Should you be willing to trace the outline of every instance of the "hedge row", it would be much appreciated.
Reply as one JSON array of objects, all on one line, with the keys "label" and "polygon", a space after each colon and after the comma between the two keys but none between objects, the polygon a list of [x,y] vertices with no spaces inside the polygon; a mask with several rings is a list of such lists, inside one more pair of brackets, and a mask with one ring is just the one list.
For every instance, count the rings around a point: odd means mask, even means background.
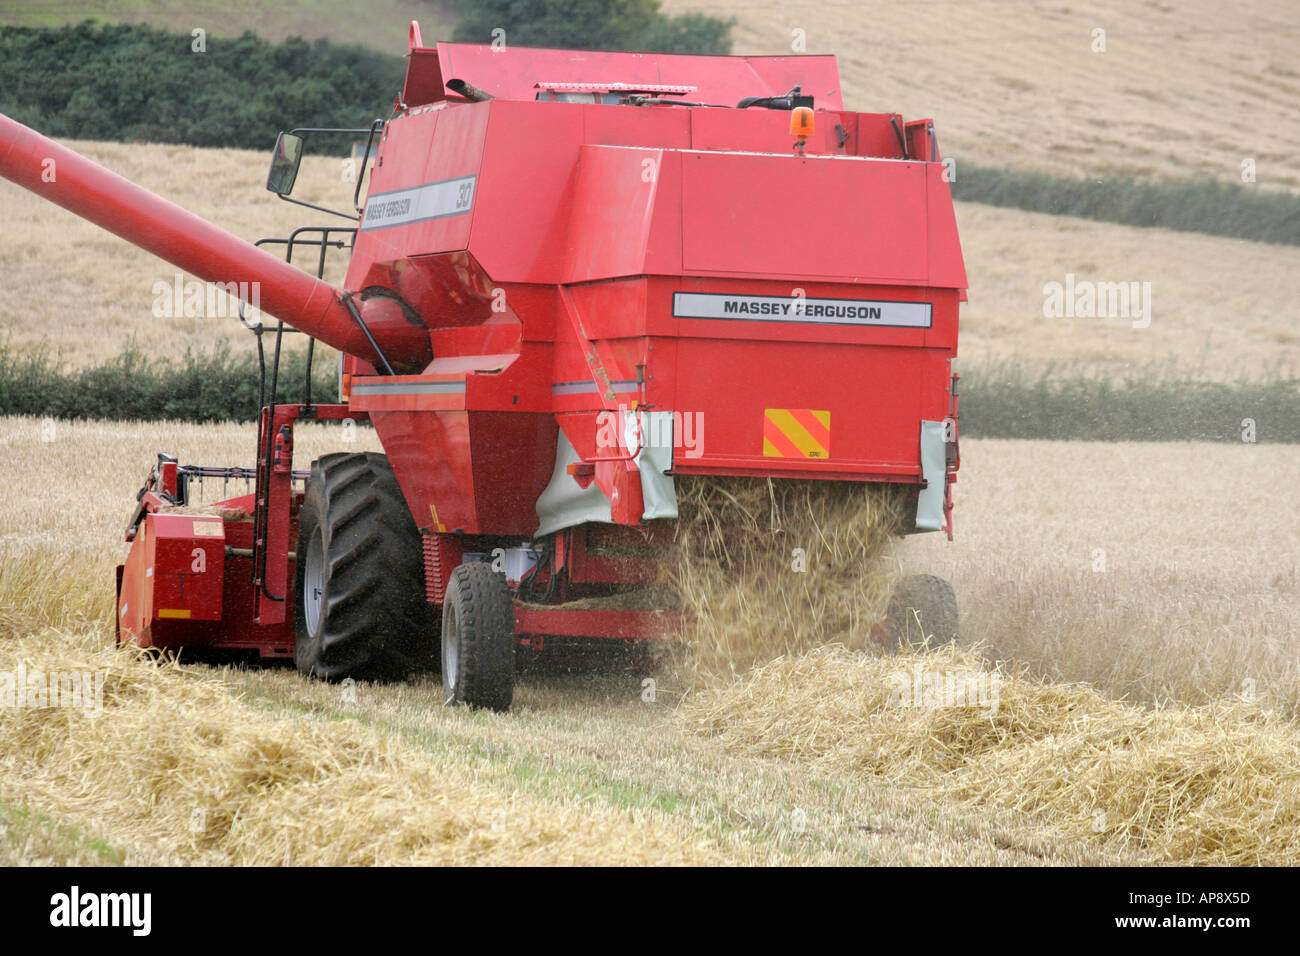
[{"label": "hedge row", "polygon": [[1010,169],[969,165],[957,163],[952,188],[954,199],[1050,214],[1071,216],[1135,226],[1154,227],[1282,244],[1300,245],[1300,196],[1260,190],[1257,186],[1188,180],[1153,182],[1122,178],[1098,179],[1076,179]]},{"label": "hedge row", "polygon": [[[205,353],[190,351],[178,359],[153,358],[132,347],[106,363],[72,370],[42,351],[0,348],[0,414],[77,419],[126,420],[175,420],[195,422],[250,421],[257,415],[259,392],[259,371],[256,356],[248,353],[234,355],[224,347]],[[287,352],[281,363],[277,391],[281,402],[299,402],[305,397],[305,352]],[[313,363],[313,402],[331,402],[337,400],[337,361],[331,358]]]},{"label": "hedge row", "polygon": [[[1282,376],[1231,383],[1212,383],[1144,370],[1127,377],[1103,377],[1069,369],[1028,370],[1009,365],[963,372],[961,382],[961,431],[967,437],[1118,441],[1170,441],[1174,440],[1300,442],[1300,379]],[[208,353],[188,352],[178,359],[154,358],[130,348],[111,361],[85,368],[69,369],[40,350],[0,348],[0,414],[63,418],[122,420],[252,421],[258,407],[258,369],[255,356],[222,348]],[[281,364],[279,400],[296,403],[304,398],[305,358],[294,351]],[[333,358],[316,362],[312,398],[329,403],[337,397],[337,364]]]}]

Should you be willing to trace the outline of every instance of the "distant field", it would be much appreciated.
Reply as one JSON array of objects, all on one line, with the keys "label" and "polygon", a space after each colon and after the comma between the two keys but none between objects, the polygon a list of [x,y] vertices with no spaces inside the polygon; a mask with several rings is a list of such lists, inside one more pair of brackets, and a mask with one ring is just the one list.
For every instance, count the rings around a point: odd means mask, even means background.
[{"label": "distant field", "polygon": [[[1074,5],[1053,0],[986,0],[865,4],[843,0],[665,0],[667,12],[693,10],[736,17],[735,53],[790,54],[793,29],[805,30],[807,51],[838,54],[846,102],[858,110],[900,111],[909,118],[934,117],[943,152],[972,164],[1046,170],[1073,175],[1168,177],[1206,176],[1239,182],[1242,159],[1254,158],[1260,188],[1300,190],[1300,68],[1294,51],[1300,42],[1300,8],[1291,0],[1257,0],[1239,5],[1195,0]],[[1106,30],[1106,53],[1092,53],[1093,29]]]},{"label": "distant field", "polygon": [[[969,368],[1010,361],[1034,369],[1053,363],[1075,363],[1089,370],[1116,372],[1151,363],[1177,367],[1195,377],[1216,380],[1254,378],[1278,369],[1300,372],[1300,249],[1161,230],[1144,229],[972,204],[958,204],[957,215],[971,288],[963,313],[959,365]],[[0,182],[0,197],[11,223],[0,245],[5,294],[0,300],[0,332],[14,347],[43,342],[77,365],[114,356],[132,336],[142,346],[173,353],[232,339],[238,348],[253,350],[253,338],[231,318],[158,319],[151,316],[154,283],[174,281],[175,268],[7,182]],[[285,235],[297,225],[330,223],[330,218],[280,201],[264,189],[268,153],[171,146],[83,143],[69,144],[119,173],[250,240]],[[1045,318],[1043,285],[1066,280],[1067,273],[1091,282],[1151,282],[1151,326],[1135,330],[1131,319]],[[308,158],[294,195],[337,208],[349,208],[352,190],[339,159]],[[338,256],[327,276],[341,281],[344,261]]]},{"label": "distant field", "polygon": [[[970,288],[964,311],[959,352],[964,368],[1009,360],[1031,367],[1070,362],[1098,371],[1120,371],[1140,365],[1176,365],[1198,379],[1226,380],[1256,377],[1273,370],[1300,370],[1300,249],[1162,230],[1145,229],[967,203],[956,206]],[[1133,318],[1044,317],[1044,285],[1067,282],[1067,275],[1093,282],[1150,282],[1150,327],[1135,329]]]},{"label": "distant field", "polygon": [[[114,356],[130,340],[145,348],[176,352],[191,346],[206,350],[219,341],[233,341],[238,349],[255,350],[254,338],[232,317],[154,318],[155,283],[174,283],[178,271],[169,264],[8,182],[0,182],[0,196],[9,206],[14,232],[0,242],[8,301],[0,305],[0,335],[8,335],[12,346],[43,342],[75,364]],[[250,241],[265,237],[285,237],[298,225],[348,225],[345,221],[283,202],[264,188],[272,143],[265,152],[200,149],[184,146],[71,143],[72,147],[128,178]],[[353,186],[342,179],[342,159],[308,157],[304,162],[294,196],[345,211],[351,210]],[[347,260],[332,253],[326,278],[341,283]]]},{"label": "distant field", "polygon": [[[966,3],[930,0],[869,5],[843,0],[665,0],[665,13],[696,11],[735,19],[735,54],[789,54],[794,29],[804,30],[807,52],[837,54],[847,103],[858,110],[899,110],[909,117],[934,117],[945,154],[974,164],[1048,171],[1072,176],[1207,177],[1239,183],[1243,160],[1254,159],[1258,188],[1300,191],[1300,69],[1294,51],[1300,42],[1300,10],[1292,0],[1257,0],[1239,5],[1204,0],[1157,0],[1140,4],[1105,3],[1074,6],[1054,0],[970,0]],[[202,2],[179,0],[18,0],[0,9],[0,23],[54,25],[86,19],[137,22],[188,32],[197,26],[228,36],[250,28],[272,40],[292,34],[358,43],[390,53],[403,53],[407,21],[419,18],[426,42],[449,38],[455,17],[451,2],[314,0]],[[1095,29],[1106,30],[1106,52],[1092,52]]]}]

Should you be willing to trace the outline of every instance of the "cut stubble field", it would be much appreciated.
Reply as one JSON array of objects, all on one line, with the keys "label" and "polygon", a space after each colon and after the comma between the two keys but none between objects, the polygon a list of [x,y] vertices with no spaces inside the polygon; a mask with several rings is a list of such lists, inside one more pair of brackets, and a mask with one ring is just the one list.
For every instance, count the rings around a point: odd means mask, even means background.
[{"label": "cut stubble field", "polygon": [[[435,674],[397,685],[345,687],[305,680],[290,669],[158,665],[110,647],[111,579],[131,498],[159,449],[196,463],[248,463],[253,435],[245,426],[62,424],[44,443],[40,421],[0,418],[0,468],[11,488],[0,508],[0,670],[89,668],[107,674],[103,718],[61,710],[2,710],[1,859],[12,862],[379,863],[410,862],[963,863],[1300,862],[1300,782],[1291,757],[1298,742],[1297,530],[1285,517],[1296,512],[1300,450],[1292,446],[964,442],[956,540],[909,538],[897,553],[907,568],[947,574],[956,584],[971,652],[892,658],[831,649],[780,661],[730,680],[693,684],[672,669],[658,673],[651,701],[639,675],[526,675],[509,715],[443,708]],[[1001,668],[1001,708],[890,708],[890,682],[917,667],[946,672]],[[327,450],[375,448],[367,429],[346,447],[336,429],[303,428],[297,465]],[[1017,766],[1036,768],[1014,791],[1004,783]],[[1084,766],[1097,778],[1069,784]]]}]

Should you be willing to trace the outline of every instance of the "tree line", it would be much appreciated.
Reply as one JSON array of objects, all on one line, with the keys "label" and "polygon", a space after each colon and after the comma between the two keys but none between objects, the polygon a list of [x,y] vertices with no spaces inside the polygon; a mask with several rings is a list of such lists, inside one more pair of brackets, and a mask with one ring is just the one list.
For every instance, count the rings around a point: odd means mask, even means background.
[{"label": "tree line", "polygon": [[[0,112],[53,137],[130,142],[138,140],[209,147],[266,149],[280,130],[296,127],[366,127],[375,118],[389,116],[405,75],[405,58],[352,45],[290,37],[276,44],[247,31],[236,38],[178,33],[139,24],[99,24],[88,21],[60,28],[0,27]],[[658,0],[478,0],[465,6],[453,36],[469,42],[693,53],[729,53],[731,22],[694,13],[672,17],[660,14]]]}]

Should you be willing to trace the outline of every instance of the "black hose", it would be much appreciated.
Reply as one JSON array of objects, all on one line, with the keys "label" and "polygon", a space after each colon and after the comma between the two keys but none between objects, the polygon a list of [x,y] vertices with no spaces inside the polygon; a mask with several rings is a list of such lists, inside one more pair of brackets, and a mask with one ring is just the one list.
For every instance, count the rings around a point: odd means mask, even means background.
[{"label": "black hose", "polygon": [[898,140],[903,160],[909,159],[908,153],[902,130],[899,124],[897,117],[891,117],[890,121]]},{"label": "black hose", "polygon": [[304,402],[304,406],[311,407],[312,403],[312,378],[313,362],[315,338],[308,338],[308,345],[306,363],[306,376]]},{"label": "black hose", "polygon": [[[797,104],[796,99],[800,98],[801,87],[796,86],[782,96],[755,96],[742,98],[737,105],[737,109],[745,109],[755,106],[759,106],[769,109],[790,111],[794,109]],[[807,98],[807,102],[811,103],[811,98]]]}]

